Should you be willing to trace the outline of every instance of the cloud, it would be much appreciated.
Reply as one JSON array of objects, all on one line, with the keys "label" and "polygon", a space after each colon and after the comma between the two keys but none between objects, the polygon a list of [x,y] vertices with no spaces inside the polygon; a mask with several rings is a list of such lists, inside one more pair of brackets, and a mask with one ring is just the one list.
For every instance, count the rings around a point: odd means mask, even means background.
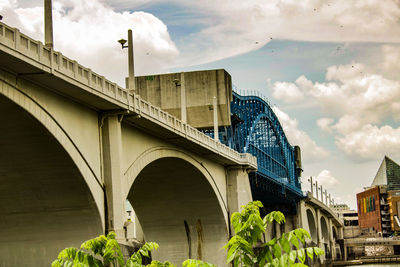
[{"label": "cloud", "polygon": [[[206,63],[256,50],[275,39],[288,40],[335,42],[400,42],[400,25],[398,21],[400,14],[400,7],[397,0],[356,0],[352,1],[340,0],[328,3],[324,0],[306,1],[280,0],[265,1],[217,0],[192,1],[176,0],[133,0],[93,0],[89,1],[67,0],[55,0],[54,4],[56,8],[55,23],[58,32],[56,43],[57,47],[74,56],[81,54],[84,48],[89,54],[85,62],[95,63],[96,68],[110,71],[113,77],[125,69],[125,67],[113,68],[102,66],[91,55],[103,55],[120,63],[127,56],[123,53],[109,52],[118,48],[112,44],[125,35],[128,28],[133,28],[135,33],[137,71],[139,74],[165,71],[169,68]],[[42,11],[41,2],[36,0],[1,0],[6,3],[0,4],[0,10],[5,16],[5,21],[30,33],[38,32],[42,34]],[[187,29],[191,27],[193,31],[174,40],[179,47],[180,57],[174,42],[171,41],[165,24],[155,17],[145,12],[129,12],[144,7],[150,10],[166,4],[178,7],[190,12],[190,16],[176,16],[169,14],[166,19],[172,26],[178,19]],[[71,39],[72,47],[63,44],[61,36]],[[104,40],[110,41],[105,45]],[[201,17],[200,21],[194,17]],[[83,46],[90,45],[89,49]],[[296,97],[300,97],[297,91]]]},{"label": "cloud", "polygon": [[[311,101],[315,101],[327,117],[318,119],[316,123],[320,130],[335,135],[335,145],[342,151],[357,161],[379,159],[386,153],[398,153],[400,141],[399,129],[386,124],[400,120],[400,83],[397,70],[400,70],[400,47],[384,45],[382,49],[382,64],[376,64],[376,66],[368,67],[360,63],[353,62],[349,64],[331,66],[326,69],[325,82],[312,82],[302,75],[294,83],[284,82],[275,82],[275,84],[285,88],[282,92],[290,92],[289,88],[299,89],[296,93]],[[276,94],[272,96],[287,102],[288,94]],[[387,78],[388,73],[396,73],[397,77]]]},{"label": "cloud", "polygon": [[323,188],[331,189],[332,187],[339,184],[339,181],[333,176],[329,170],[323,170],[315,177],[316,181],[318,181],[318,184],[323,186]]},{"label": "cloud", "polygon": [[[151,14],[143,12],[117,12],[96,0],[87,1],[71,0],[59,0],[53,2],[53,20],[55,49],[62,51],[62,53],[112,80],[124,86],[124,78],[127,74],[127,50],[122,50],[117,40],[127,37],[127,32],[129,28],[133,29],[134,35],[135,59],[135,74],[142,75],[146,73],[165,72],[178,54],[178,50],[169,35],[166,25],[160,20]],[[43,41],[43,7],[21,7],[17,1],[6,0],[0,3],[0,11],[4,18],[4,22],[13,26],[20,28],[21,32]]]},{"label": "cloud", "polygon": [[381,67],[384,69],[387,74],[394,78],[398,77],[399,72],[400,74],[400,48],[399,46],[387,45],[383,45],[382,47],[382,51],[384,60],[383,63]]},{"label": "cloud", "polygon": [[321,118],[317,120],[317,125],[322,131],[330,133],[332,130],[331,126],[334,120],[331,118]]},{"label": "cloud", "polygon": [[373,159],[380,160],[384,155],[389,154],[397,156],[400,155],[400,128],[393,128],[387,125],[380,127],[369,124],[363,126],[360,130],[355,131],[343,136],[336,137],[336,145],[347,154],[355,157],[366,159]]},{"label": "cloud", "polygon": [[282,82],[275,82],[273,86],[272,93],[273,97],[277,98],[275,99],[283,100],[288,103],[292,103],[300,100],[304,98],[304,95],[296,85],[292,83]]},{"label": "cloud", "polygon": [[[209,0],[197,1],[175,0],[158,0],[154,1],[146,0],[103,0],[117,10],[126,10],[143,7],[151,9],[152,5],[158,7],[166,3],[183,8],[191,13],[192,17],[208,17],[200,24],[187,16],[186,25],[196,26],[196,31],[178,41],[179,48],[182,53],[177,64],[200,64],[210,62],[255,50],[268,43],[272,39],[327,42],[400,42],[400,26],[397,21],[400,16],[400,7],[397,0],[355,0],[351,1],[343,0],[332,1],[318,0],[311,1],[277,0],[266,1],[262,0],[245,1],[239,0]],[[170,23],[182,18],[175,16],[171,16]]]},{"label": "cloud", "polygon": [[307,133],[299,129],[298,128],[298,121],[290,118],[288,114],[282,111],[279,108],[275,107],[272,109],[277,116],[289,141],[293,145],[299,145],[301,149],[302,153],[302,158],[305,163],[308,163],[317,161],[327,157],[330,154],[322,147],[317,145],[315,141],[310,138]]}]

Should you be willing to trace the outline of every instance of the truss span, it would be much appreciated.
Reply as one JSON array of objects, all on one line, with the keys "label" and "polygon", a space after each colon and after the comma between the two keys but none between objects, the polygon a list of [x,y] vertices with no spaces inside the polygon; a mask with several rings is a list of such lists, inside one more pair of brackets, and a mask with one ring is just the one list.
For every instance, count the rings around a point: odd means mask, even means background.
[{"label": "truss span", "polygon": [[[298,199],[303,197],[299,180],[301,172],[301,167],[296,165],[295,148],[290,144],[278,119],[269,104],[258,96],[242,96],[233,91],[233,100],[231,103],[231,126],[219,129],[219,140],[239,152],[244,153],[249,153],[257,157],[258,168],[257,172],[250,175],[250,180],[252,187],[253,198],[276,203],[293,203]],[[207,130],[206,133],[213,136],[213,130]],[[277,198],[277,193],[281,196]]]}]

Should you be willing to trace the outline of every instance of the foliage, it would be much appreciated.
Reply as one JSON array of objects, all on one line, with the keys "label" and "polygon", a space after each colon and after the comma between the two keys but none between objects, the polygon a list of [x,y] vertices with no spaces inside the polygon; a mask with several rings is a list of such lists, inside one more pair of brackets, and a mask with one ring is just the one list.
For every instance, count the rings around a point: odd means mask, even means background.
[{"label": "foliage", "polygon": [[[83,243],[79,249],[73,247],[62,250],[59,254],[57,259],[52,263],[52,267],[101,267],[110,266],[117,267],[115,266],[128,267],[140,267],[144,266],[142,263],[143,257],[149,257],[149,253],[158,248],[158,244],[153,242],[146,243],[125,262],[120,246],[115,238],[115,232],[110,232],[107,236],[101,235],[98,237],[89,240]],[[156,267],[175,267],[169,262],[162,263],[157,261],[153,261],[147,266]]]},{"label": "foliage", "polygon": [[[253,201],[242,207],[242,211],[233,213],[231,220],[231,224],[234,228],[235,234],[223,248],[228,249],[227,263],[233,262],[234,266],[284,267],[289,266],[299,267],[308,266],[304,264],[307,256],[312,260],[314,255],[319,256],[325,252],[317,247],[313,247],[303,248],[302,246],[310,236],[308,232],[301,228],[282,234],[280,238],[275,238],[265,243],[261,243],[262,237],[266,230],[269,224],[275,221],[280,224],[285,222],[285,217],[280,211],[273,211],[261,219],[259,208],[264,206],[258,201]],[[84,242],[79,249],[75,248],[66,248],[60,252],[57,259],[52,263],[52,267],[103,267],[107,266],[136,267],[176,267],[169,261],[161,262],[153,260],[149,265],[143,265],[143,261],[144,257],[150,258],[150,252],[158,249],[158,244],[153,242],[146,243],[125,262],[121,249],[115,237],[115,233],[111,232],[106,236],[102,235]],[[183,267],[217,267],[214,265],[200,260],[188,259],[182,263]]]},{"label": "foliage", "polygon": [[233,262],[234,266],[272,266],[277,267],[296,266],[306,266],[304,263],[307,256],[313,260],[314,255],[319,256],[325,252],[317,247],[302,248],[301,245],[305,244],[307,238],[311,238],[309,234],[305,229],[300,228],[283,234],[280,238],[275,238],[266,243],[261,243],[260,241],[269,224],[275,221],[280,224],[285,222],[285,217],[280,211],[274,211],[261,218],[259,208],[264,207],[260,201],[249,202],[246,206],[242,206],[242,211],[233,213],[231,217],[231,224],[234,228],[235,234],[224,247],[228,250],[227,263]]}]

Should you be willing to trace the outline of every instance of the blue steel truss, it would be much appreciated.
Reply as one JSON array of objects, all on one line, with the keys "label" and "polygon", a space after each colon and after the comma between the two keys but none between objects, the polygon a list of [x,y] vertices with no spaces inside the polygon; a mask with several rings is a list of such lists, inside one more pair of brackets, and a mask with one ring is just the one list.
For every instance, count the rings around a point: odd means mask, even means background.
[{"label": "blue steel truss", "polygon": [[[220,127],[219,132],[219,140],[239,152],[244,153],[249,153],[257,157],[258,167],[257,172],[250,174],[250,179],[254,198],[255,190],[260,197],[282,203],[285,201],[279,201],[276,195],[289,201],[289,203],[303,197],[299,180],[301,169],[296,166],[294,147],[290,145],[288,141],[281,125],[277,117],[267,102],[256,96],[242,96],[233,91],[233,100],[231,103],[231,118],[232,124],[228,127]],[[204,130],[205,133],[213,137],[213,130]],[[269,195],[269,198],[262,197]]]}]

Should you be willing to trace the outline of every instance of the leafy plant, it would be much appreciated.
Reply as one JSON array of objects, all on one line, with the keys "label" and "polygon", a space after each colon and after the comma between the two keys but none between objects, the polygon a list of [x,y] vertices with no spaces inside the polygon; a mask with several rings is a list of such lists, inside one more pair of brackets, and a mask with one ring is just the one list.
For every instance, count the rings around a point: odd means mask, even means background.
[{"label": "leafy plant", "polygon": [[[242,211],[233,213],[231,220],[231,224],[234,228],[235,234],[223,248],[228,249],[227,263],[233,262],[233,266],[258,266],[262,267],[266,266],[281,267],[292,266],[297,267],[306,266],[304,263],[307,256],[312,260],[314,255],[319,256],[325,252],[317,247],[302,248],[306,241],[310,236],[308,232],[301,228],[282,234],[280,238],[275,238],[265,243],[261,243],[261,237],[265,232],[269,224],[275,221],[280,224],[285,222],[285,217],[280,211],[273,211],[261,219],[259,208],[264,206],[258,201],[253,201],[242,207]],[[125,262],[119,245],[115,238],[115,233],[111,232],[106,236],[102,235],[84,242],[79,249],[75,248],[66,248],[60,252],[57,259],[52,263],[52,267],[103,267],[107,266],[118,267],[176,267],[168,261],[162,262],[153,260],[149,265],[143,265],[143,257],[150,257],[150,252],[154,250],[158,249],[158,244],[153,242],[146,243]],[[183,267],[217,267],[217,266],[200,260],[188,259],[182,263]]]},{"label": "leafy plant", "polygon": [[[115,232],[110,232],[107,236],[101,235],[93,239],[91,239],[83,243],[79,249],[71,247],[65,249],[60,252],[57,259],[52,263],[52,267],[101,267],[110,266],[117,267],[115,266],[128,267],[139,267],[144,266],[142,263],[143,257],[149,257],[149,253],[158,248],[158,244],[153,242],[146,243],[125,262],[120,246],[115,238]],[[154,267],[173,267],[172,263],[166,262],[162,263],[154,260],[149,266]]]},{"label": "leafy plant", "polygon": [[261,218],[259,210],[264,205],[259,201],[249,202],[246,206],[242,206],[242,211],[233,213],[231,217],[231,224],[234,228],[235,234],[223,248],[228,249],[227,263],[233,262],[234,266],[272,266],[277,267],[296,266],[308,266],[304,264],[307,256],[313,260],[314,255],[319,256],[325,253],[323,250],[317,247],[302,248],[300,245],[304,245],[306,241],[310,236],[306,230],[301,228],[283,234],[278,238],[274,238],[266,243],[261,243],[260,241],[269,224],[275,221],[280,224],[285,222],[285,217],[280,211],[274,211]]}]

